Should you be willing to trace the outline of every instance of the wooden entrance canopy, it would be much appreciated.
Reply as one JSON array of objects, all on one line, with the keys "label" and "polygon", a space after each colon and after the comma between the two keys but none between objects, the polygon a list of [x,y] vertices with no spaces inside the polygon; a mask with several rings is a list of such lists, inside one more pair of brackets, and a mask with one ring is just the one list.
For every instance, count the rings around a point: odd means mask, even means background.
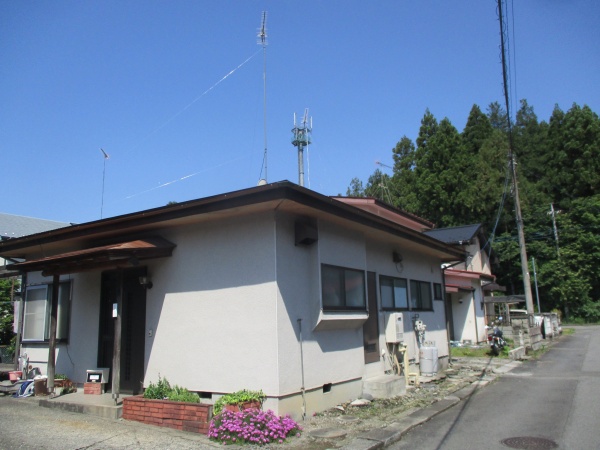
[{"label": "wooden entrance canopy", "polygon": [[133,266],[138,265],[140,261],[148,259],[171,256],[174,244],[161,237],[152,237],[150,238],[138,239],[119,243],[89,248],[55,255],[43,258],[12,264],[9,268],[27,272],[41,271],[43,276],[48,276],[82,272],[92,270]]}]

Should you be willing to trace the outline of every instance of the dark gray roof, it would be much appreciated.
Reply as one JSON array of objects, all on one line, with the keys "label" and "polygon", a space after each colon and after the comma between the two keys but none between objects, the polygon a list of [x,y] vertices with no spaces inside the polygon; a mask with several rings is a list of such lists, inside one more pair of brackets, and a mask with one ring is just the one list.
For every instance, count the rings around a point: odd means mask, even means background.
[{"label": "dark gray roof", "polygon": [[4,213],[0,213],[0,240],[20,237],[34,234],[52,230],[65,227],[72,225],[71,223],[60,222],[43,219],[32,218],[28,217],[8,214]]},{"label": "dark gray roof", "polygon": [[448,244],[466,244],[476,236],[481,228],[481,224],[473,224],[469,225],[428,230],[423,233],[427,235]]}]

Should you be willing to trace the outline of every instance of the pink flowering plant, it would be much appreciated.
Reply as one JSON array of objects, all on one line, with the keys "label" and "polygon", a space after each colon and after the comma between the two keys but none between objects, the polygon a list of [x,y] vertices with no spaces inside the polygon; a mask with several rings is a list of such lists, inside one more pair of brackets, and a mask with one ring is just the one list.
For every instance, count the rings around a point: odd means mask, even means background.
[{"label": "pink flowering plant", "polygon": [[248,409],[239,412],[225,411],[214,417],[210,424],[208,435],[210,439],[217,441],[223,444],[247,444],[262,445],[270,443],[282,443],[290,436],[300,436],[301,427],[287,415],[283,417],[276,416],[272,410],[264,411],[256,409]]}]

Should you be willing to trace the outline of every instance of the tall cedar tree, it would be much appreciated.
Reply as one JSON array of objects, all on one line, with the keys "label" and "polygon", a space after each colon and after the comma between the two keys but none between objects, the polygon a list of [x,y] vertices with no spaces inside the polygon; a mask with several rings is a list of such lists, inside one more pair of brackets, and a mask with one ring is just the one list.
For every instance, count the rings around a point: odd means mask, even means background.
[{"label": "tall cedar tree", "polygon": [[[575,105],[566,113],[556,106],[548,122],[539,122],[532,106],[522,100],[513,125],[513,144],[529,256],[535,258],[542,311],[558,308],[584,321],[600,321],[600,140],[600,119],[588,106]],[[353,178],[351,192],[374,196],[432,221],[439,227],[482,222],[493,239],[493,248],[501,263],[493,269],[499,283],[506,286],[509,294],[521,294],[523,289],[511,186],[508,181],[508,128],[506,113],[498,102],[490,103],[485,116],[477,105],[472,106],[464,131],[459,134],[447,118],[439,122],[428,109],[423,116],[416,145],[404,135],[392,150],[394,169],[391,186],[388,190],[380,188],[390,180],[378,170],[370,178],[364,189],[360,180]],[[554,232],[550,204],[555,204],[558,239]]]}]

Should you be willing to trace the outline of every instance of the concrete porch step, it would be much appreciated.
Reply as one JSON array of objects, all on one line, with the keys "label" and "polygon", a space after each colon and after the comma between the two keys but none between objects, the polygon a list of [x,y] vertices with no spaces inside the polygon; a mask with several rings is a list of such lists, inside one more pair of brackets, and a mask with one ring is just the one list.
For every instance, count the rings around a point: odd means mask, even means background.
[{"label": "concrete porch step", "polygon": [[88,414],[113,419],[119,419],[122,415],[122,396],[119,400],[119,402],[116,406],[111,394],[107,393],[99,395],[87,395],[83,393],[83,388],[74,393],[63,395],[53,398],[40,398],[38,405],[49,408],[58,408],[67,411]]},{"label": "concrete porch step", "polygon": [[374,377],[363,380],[363,397],[366,393],[374,398],[384,399],[396,397],[405,394],[406,390],[406,381],[403,376],[393,375],[383,375]]}]

